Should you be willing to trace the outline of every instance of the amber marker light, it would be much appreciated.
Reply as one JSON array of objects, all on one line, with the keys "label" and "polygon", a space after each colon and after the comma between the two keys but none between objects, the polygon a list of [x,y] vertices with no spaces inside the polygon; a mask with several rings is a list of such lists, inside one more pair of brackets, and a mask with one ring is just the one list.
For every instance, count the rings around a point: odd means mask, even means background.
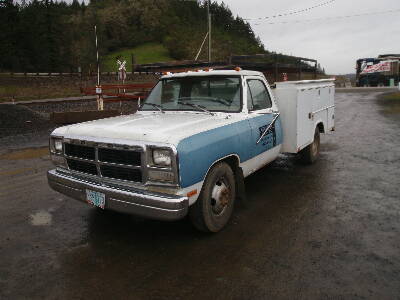
[{"label": "amber marker light", "polygon": [[197,194],[197,189],[195,190],[193,190],[188,193],[187,192],[187,197],[191,197]]}]

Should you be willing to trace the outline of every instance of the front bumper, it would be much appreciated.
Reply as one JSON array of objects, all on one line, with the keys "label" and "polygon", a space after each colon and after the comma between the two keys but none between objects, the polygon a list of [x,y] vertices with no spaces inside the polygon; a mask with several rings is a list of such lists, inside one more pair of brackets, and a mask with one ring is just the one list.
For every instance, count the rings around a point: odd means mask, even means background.
[{"label": "front bumper", "polygon": [[176,220],[181,219],[187,215],[188,211],[189,202],[187,197],[162,194],[151,193],[147,191],[134,190],[129,188],[114,187],[108,185],[95,183],[80,179],[68,174],[61,173],[56,170],[52,170],[47,173],[49,186],[55,190],[79,201],[86,202],[86,189],[99,192],[105,194],[105,209],[108,209],[124,213],[160,220]]}]

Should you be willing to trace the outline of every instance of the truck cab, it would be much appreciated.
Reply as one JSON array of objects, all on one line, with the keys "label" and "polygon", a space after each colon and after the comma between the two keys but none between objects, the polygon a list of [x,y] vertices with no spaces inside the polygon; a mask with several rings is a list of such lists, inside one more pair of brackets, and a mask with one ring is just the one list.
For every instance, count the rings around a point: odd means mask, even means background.
[{"label": "truck cab", "polygon": [[77,124],[56,129],[50,136],[50,152],[57,169],[48,172],[48,181],[52,188],[71,197],[98,207],[160,220],[178,220],[188,215],[197,229],[208,232],[218,232],[229,222],[236,200],[245,197],[244,178],[276,159],[281,152],[300,153],[304,160],[311,163],[316,159],[319,149],[319,133],[334,130],[334,86],[332,80],[304,81],[278,84],[273,90],[261,72],[237,70],[219,71],[208,70],[164,75],[135,114]]}]

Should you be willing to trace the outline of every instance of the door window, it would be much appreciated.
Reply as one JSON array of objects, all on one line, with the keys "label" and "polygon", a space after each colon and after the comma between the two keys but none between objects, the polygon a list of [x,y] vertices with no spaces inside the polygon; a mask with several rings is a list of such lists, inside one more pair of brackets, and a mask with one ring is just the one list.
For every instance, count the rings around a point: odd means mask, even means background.
[{"label": "door window", "polygon": [[272,104],[270,96],[263,82],[259,80],[249,80],[247,81],[248,85],[248,107],[250,111],[255,110],[260,110],[273,107],[272,106]]}]

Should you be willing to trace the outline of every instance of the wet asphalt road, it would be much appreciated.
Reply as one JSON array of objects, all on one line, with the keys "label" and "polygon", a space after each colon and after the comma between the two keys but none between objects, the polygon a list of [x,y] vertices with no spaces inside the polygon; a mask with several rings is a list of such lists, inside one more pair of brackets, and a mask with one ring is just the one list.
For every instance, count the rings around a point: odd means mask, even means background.
[{"label": "wet asphalt road", "polygon": [[232,222],[224,231],[214,235],[207,235],[196,232],[187,220],[171,223],[144,220],[125,215],[97,210],[52,191],[47,186],[45,172],[51,165],[45,148],[24,149],[36,144],[46,136],[35,137],[30,144],[1,140],[0,148],[0,299],[345,299],[400,299],[400,104],[386,102],[376,99],[377,93],[341,93],[336,96],[336,134],[322,138],[322,153],[319,161],[314,166],[303,166],[293,157],[284,157],[245,180],[250,208],[237,210]]}]

